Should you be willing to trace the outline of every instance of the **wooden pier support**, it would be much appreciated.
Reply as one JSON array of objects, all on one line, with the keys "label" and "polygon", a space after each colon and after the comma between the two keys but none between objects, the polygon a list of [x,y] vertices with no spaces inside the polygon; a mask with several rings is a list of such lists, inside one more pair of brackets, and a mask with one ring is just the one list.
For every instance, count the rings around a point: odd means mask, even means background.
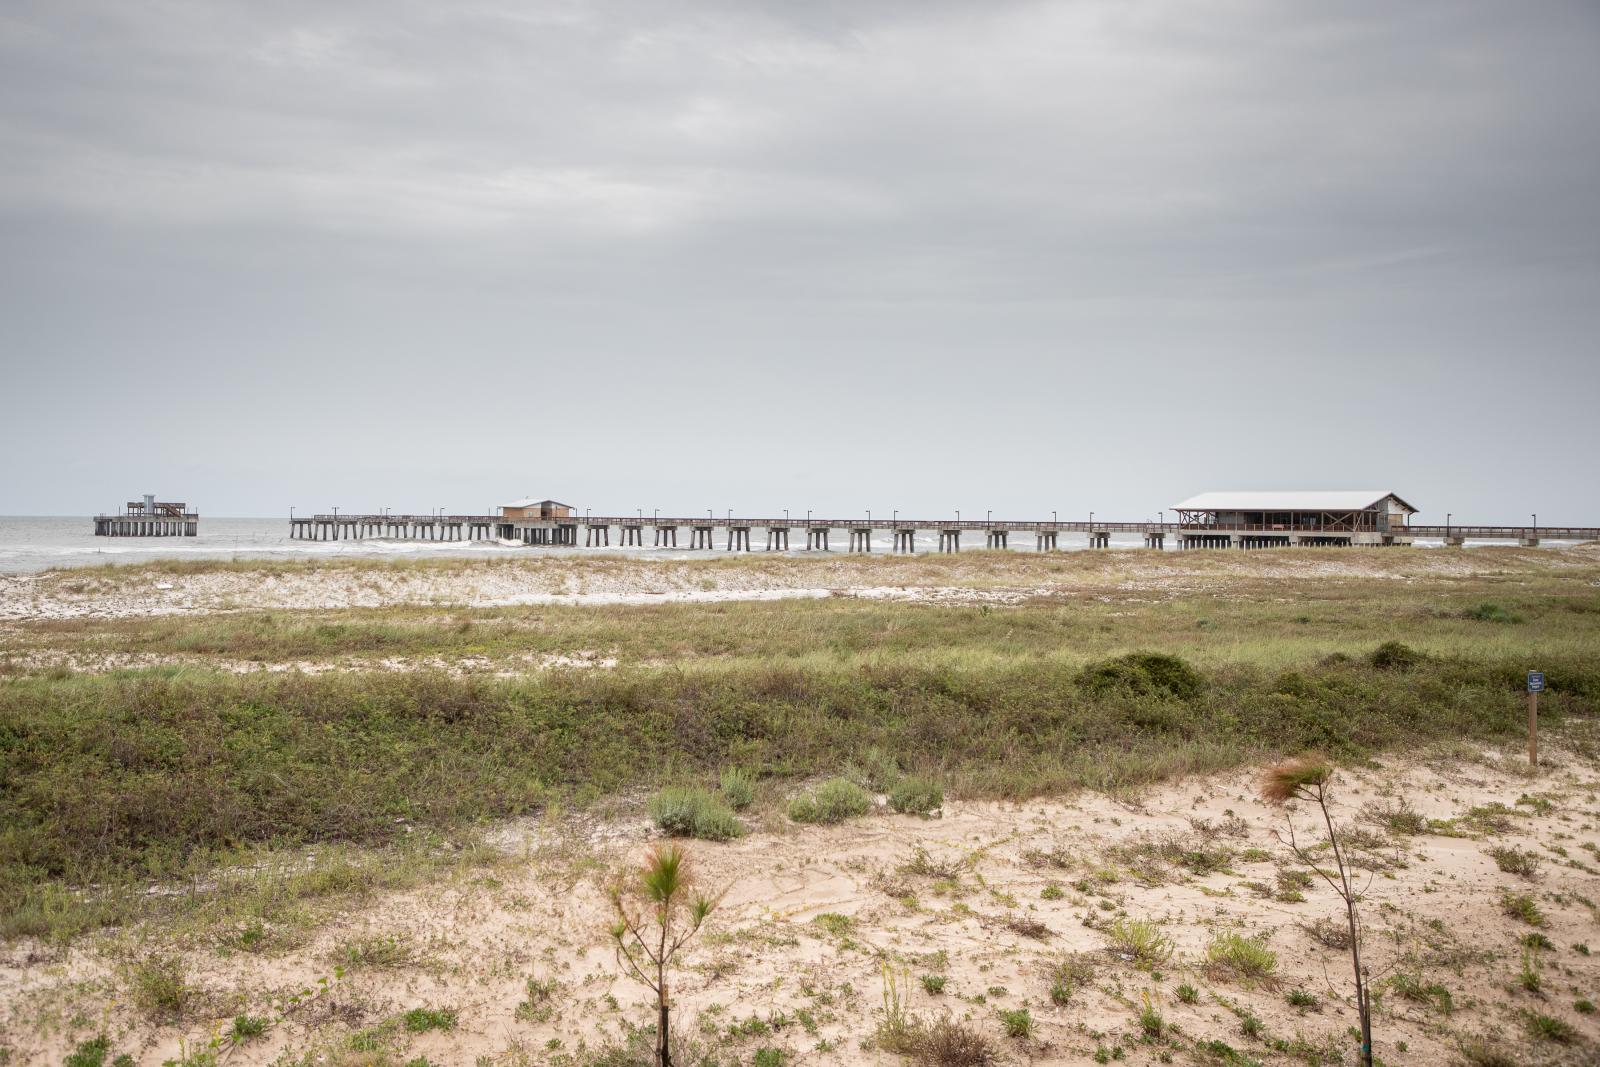
[{"label": "wooden pier support", "polygon": [[690,550],[711,550],[713,546],[713,536],[714,526],[695,526],[691,528],[692,534]]},{"label": "wooden pier support", "polygon": [[808,550],[831,551],[829,540],[830,536],[830,527],[810,527],[808,531]]},{"label": "wooden pier support", "polygon": [[893,534],[893,550],[897,552],[914,553],[915,530],[908,528],[896,528]]},{"label": "wooden pier support", "polygon": [[769,527],[767,531],[766,551],[787,551],[789,547],[789,527]]},{"label": "wooden pier support", "polygon": [[1088,548],[1097,548],[1108,549],[1110,545],[1110,536],[1109,531],[1100,530],[1096,531],[1090,531],[1088,535]]},{"label": "wooden pier support", "polygon": [[850,552],[871,553],[871,528],[857,527],[850,529]]},{"label": "wooden pier support", "polygon": [[992,529],[986,532],[986,547],[992,549],[1002,549],[1008,547],[1008,531],[1003,529]]},{"label": "wooden pier support", "polygon": [[601,525],[585,525],[586,534],[585,539],[586,547],[609,546],[609,526]]},{"label": "wooden pier support", "polygon": [[622,546],[642,547],[642,525],[624,525],[620,528]]},{"label": "wooden pier support", "polygon": [[749,527],[728,527],[727,551],[749,551]]},{"label": "wooden pier support", "polygon": [[655,534],[655,547],[677,547],[677,526],[664,526],[659,524],[654,526]]},{"label": "wooden pier support", "polygon": [[1144,541],[1145,547],[1158,550],[1164,549],[1165,533],[1160,531],[1147,531],[1144,537]]},{"label": "wooden pier support", "polygon": [[939,534],[939,552],[960,552],[961,529],[940,529]]},{"label": "wooden pier support", "polygon": [[1036,551],[1057,551],[1057,530],[1041,530],[1036,533]]}]

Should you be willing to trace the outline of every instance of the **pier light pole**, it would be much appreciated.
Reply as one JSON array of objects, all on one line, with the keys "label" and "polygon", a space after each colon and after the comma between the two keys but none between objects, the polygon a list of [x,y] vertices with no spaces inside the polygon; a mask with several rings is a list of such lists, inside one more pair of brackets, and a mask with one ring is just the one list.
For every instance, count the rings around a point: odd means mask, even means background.
[{"label": "pier light pole", "polygon": [[961,520],[961,513],[959,509],[955,509],[956,522],[959,523]]},{"label": "pier light pole", "polygon": [[1092,528],[1093,524],[1094,512],[1090,510],[1089,515],[1089,523]]},{"label": "pier light pole", "polygon": [[1052,510],[1052,524],[1058,524],[1058,513],[1056,510]]},{"label": "pier light pole", "polygon": [[893,509],[893,517],[892,521],[894,525],[898,525],[898,509]]},{"label": "pier light pole", "polygon": [[333,509],[333,514],[335,522],[337,522],[338,516],[338,509],[336,505]]},{"label": "pier light pole", "polygon": [[812,513],[812,509],[807,509],[807,524],[809,528],[811,521]]},{"label": "pier light pole", "polygon": [[291,504],[291,521],[293,522],[294,518],[294,514],[295,508]]},{"label": "pier light pole", "polygon": [[785,523],[787,524],[790,519],[790,508],[783,508]]},{"label": "pier light pole", "polygon": [[1451,521],[1454,514],[1447,512],[1447,538],[1451,537]]},{"label": "pier light pole", "polygon": [[638,513],[638,517],[642,524],[642,507],[640,508],[635,508]]},{"label": "pier light pole", "polygon": [[992,509],[988,509],[986,512],[986,524],[992,522]]},{"label": "pier light pole", "polygon": [[867,508],[866,515],[867,521],[869,528],[871,524],[871,510]]}]

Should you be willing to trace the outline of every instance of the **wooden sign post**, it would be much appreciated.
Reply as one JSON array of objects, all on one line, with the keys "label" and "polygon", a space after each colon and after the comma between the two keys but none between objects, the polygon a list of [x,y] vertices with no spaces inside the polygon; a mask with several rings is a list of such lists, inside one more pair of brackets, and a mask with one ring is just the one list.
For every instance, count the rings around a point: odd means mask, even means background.
[{"label": "wooden sign post", "polygon": [[1527,677],[1528,727],[1529,760],[1531,767],[1538,767],[1537,747],[1537,705],[1538,695],[1545,687],[1545,677],[1542,671],[1529,671]]}]

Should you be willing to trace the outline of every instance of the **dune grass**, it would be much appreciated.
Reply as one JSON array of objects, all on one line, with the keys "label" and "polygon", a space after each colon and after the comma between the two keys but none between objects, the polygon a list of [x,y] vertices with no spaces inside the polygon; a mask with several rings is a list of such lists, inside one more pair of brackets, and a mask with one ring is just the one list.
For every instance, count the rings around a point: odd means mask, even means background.
[{"label": "dune grass", "polygon": [[[125,916],[123,888],[160,881],[197,885],[263,851],[317,844],[384,849],[513,815],[685,785],[715,789],[725,768],[744,768],[779,792],[804,780],[849,773],[866,753],[956,797],[1024,797],[1087,788],[1120,790],[1314,747],[1344,759],[1431,742],[1512,740],[1523,730],[1522,677],[1531,665],[1545,669],[1549,686],[1540,708],[1548,727],[1600,710],[1600,601],[1591,567],[1409,582],[1381,578],[1297,584],[1245,574],[1224,588],[1167,596],[1120,588],[1113,570],[1096,596],[955,607],[852,600],[487,610],[411,607],[335,612],[254,612],[185,618],[30,621],[11,625],[0,680],[0,934],[71,933]],[[180,658],[183,664],[85,674],[20,665],[15,657],[36,652],[141,653]],[[618,669],[528,671],[524,657],[587,651],[617,657]],[[306,660],[351,661],[350,673],[235,673],[210,667]],[[457,668],[469,656],[526,670],[506,679]],[[1488,622],[1463,614],[1491,597],[1522,621]],[[362,668],[372,656],[413,658],[405,673]],[[1375,649],[1400,640],[1417,655],[1376,665]],[[940,572],[956,564],[919,559],[906,565]]]}]

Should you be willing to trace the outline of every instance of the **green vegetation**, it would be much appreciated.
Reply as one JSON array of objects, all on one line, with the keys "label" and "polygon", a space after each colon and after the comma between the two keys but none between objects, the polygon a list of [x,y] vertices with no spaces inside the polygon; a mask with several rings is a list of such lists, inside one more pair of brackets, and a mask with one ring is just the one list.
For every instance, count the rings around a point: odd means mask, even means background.
[{"label": "green vegetation", "polygon": [[1524,621],[1522,617],[1494,602],[1485,601],[1462,612],[1463,618],[1486,622],[1506,624],[1517,624]]},{"label": "green vegetation", "polygon": [[741,834],[743,830],[733,811],[721,797],[705,789],[688,787],[668,787],[649,801],[649,813],[658,827],[669,835],[716,841],[728,840]]},{"label": "green vegetation", "polygon": [[1173,942],[1163,933],[1159,924],[1149,920],[1136,920],[1118,917],[1105,931],[1113,951],[1124,956],[1141,969],[1150,970],[1170,960],[1175,948]]},{"label": "green vegetation", "polygon": [[1208,970],[1217,975],[1247,982],[1258,981],[1272,977],[1276,972],[1278,961],[1276,953],[1266,947],[1263,938],[1247,937],[1235,932],[1228,932],[1216,936],[1208,947],[1206,953]]},{"label": "green vegetation", "polygon": [[723,771],[720,778],[720,790],[724,800],[734,811],[742,811],[750,806],[754,799],[754,780],[748,773],[738,768],[728,768]]},{"label": "green vegetation", "polygon": [[102,1067],[110,1050],[110,1041],[106,1035],[102,1034],[77,1045],[64,1061],[64,1067]]},{"label": "green vegetation", "polygon": [[1502,910],[1508,915],[1535,927],[1544,927],[1547,923],[1543,913],[1529,893],[1516,894],[1508,892],[1502,894],[1501,901]]},{"label": "green vegetation", "polygon": [[845,778],[834,778],[824,782],[813,791],[795,798],[789,805],[788,814],[793,821],[804,823],[837,824],[851,817],[865,814],[872,808],[872,798],[864,789]]},{"label": "green vegetation", "polygon": [[934,779],[914,775],[901,777],[890,789],[888,799],[890,807],[899,812],[926,816],[942,808],[944,801],[943,789]]},{"label": "green vegetation", "polygon": [[1488,854],[1493,858],[1501,871],[1532,879],[1536,876],[1541,863],[1540,857],[1535,853],[1513,847],[1495,847],[1487,850]]},{"label": "green vegetation", "polygon": [[181,1017],[189,994],[189,989],[182,963],[177,957],[157,954],[146,957],[133,965],[129,975],[131,999],[138,1010],[152,1021],[169,1021]]},{"label": "green vegetation", "polygon": [[920,982],[925,991],[931,995],[941,995],[944,991],[947,981],[944,975],[926,974],[921,976]]},{"label": "green vegetation", "polygon": [[[279,923],[247,921],[293,912],[296,902],[391,886],[436,868],[446,840],[460,841],[481,821],[714,779],[725,768],[755,768],[781,786],[859,765],[870,786],[927,805],[934,781],[958,796],[1021,798],[1088,787],[1115,791],[1309,748],[1355,759],[1395,745],[1513,740],[1522,732],[1521,675],[1535,650],[1550,682],[1540,710],[1548,730],[1600,705],[1600,617],[1580,566],[1554,580],[1533,571],[1518,587],[1519,626],[1487,626],[1460,613],[1493,593],[1491,582],[1461,581],[1440,611],[1438,585],[1331,579],[1306,588],[1323,611],[1282,595],[1282,581],[1230,573],[1228,599],[1129,597],[1108,582],[1106,599],[1041,600],[990,609],[852,601],[465,610],[407,607],[329,612],[244,612],[185,618],[34,620],[18,624],[0,660],[0,936],[66,936],[160,911],[207,905],[204,893],[149,895],[134,890],[155,880],[197,885],[196,872],[226,870],[208,883],[242,900],[237,947],[254,952],[281,936]],[[441,670],[233,674],[226,664],[472,656],[503,664],[591,649],[617,658],[618,670],[555,670],[508,678]],[[246,571],[254,575],[471,570],[448,561],[373,567],[203,562],[81,573],[82,582],[115,584],[153,575]],[[1063,558],[1005,560],[1006,576],[984,577],[970,561],[921,558],[903,564],[917,582],[989,584],[1078,576],[1104,564]],[[26,666],[22,656],[43,650],[82,655],[180,657],[185,664],[91,674]],[[684,832],[734,833],[739,784],[668,814]],[[289,864],[272,880],[249,877],[263,856],[316,843],[315,864]],[[558,564],[579,574],[629,566],[621,560]],[[1401,554],[1370,554],[1375,569],[1400,566]],[[1372,650],[1402,636],[1411,655]],[[402,864],[365,851],[405,849]],[[757,564],[716,561],[706,573]]]},{"label": "green vegetation", "polygon": [[457,1013],[454,1009],[419,1007],[407,1011],[402,1019],[405,1029],[412,1033],[421,1033],[435,1030],[446,1031],[453,1030],[457,1022]]},{"label": "green vegetation", "polygon": [[1033,1035],[1036,1025],[1029,1010],[1025,1007],[1011,1010],[1003,1010],[999,1012],[999,1017],[1007,1036],[1016,1039],[1026,1039]]}]

